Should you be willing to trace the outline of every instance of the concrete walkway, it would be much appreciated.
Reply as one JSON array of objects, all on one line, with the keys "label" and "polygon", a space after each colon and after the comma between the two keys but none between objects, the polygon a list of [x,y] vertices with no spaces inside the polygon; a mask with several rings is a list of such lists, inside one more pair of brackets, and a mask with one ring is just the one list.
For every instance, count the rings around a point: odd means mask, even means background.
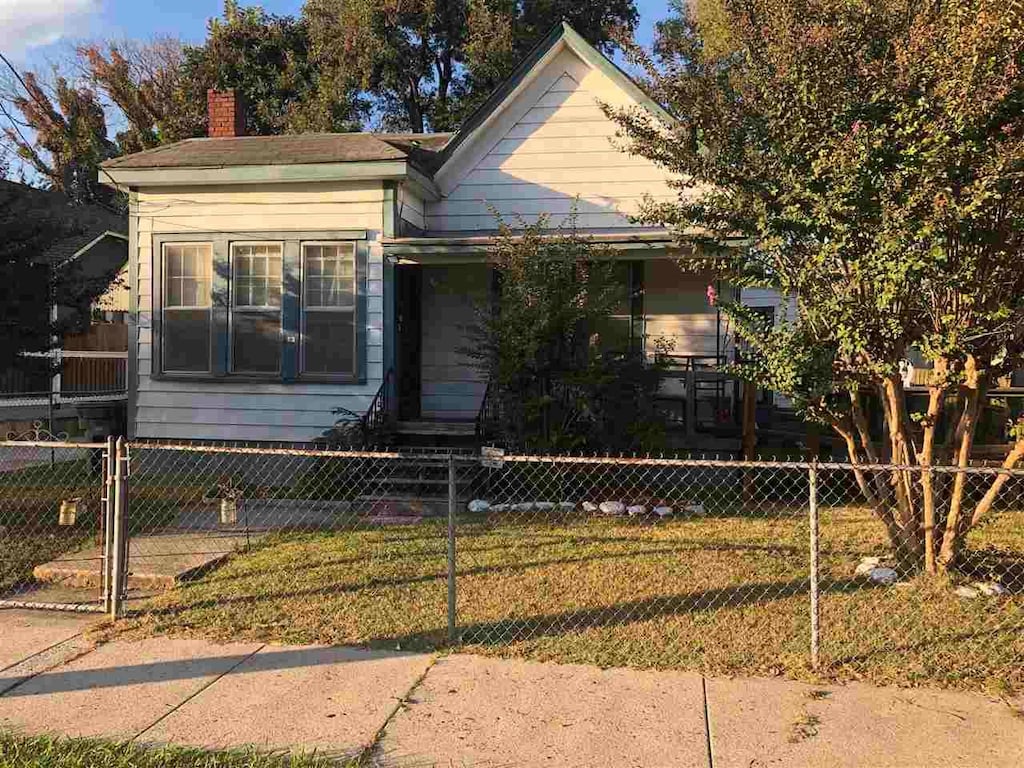
[{"label": "concrete walkway", "polygon": [[246,643],[216,645],[197,640],[160,638],[92,646],[81,636],[90,618],[0,610],[0,728],[216,747],[251,745],[349,756],[370,747],[373,766],[646,766],[759,768],[797,766],[945,766],[998,768],[1024,765],[1024,718],[1012,706],[977,695],[930,690],[882,689],[865,685],[813,686],[780,680],[706,678],[692,673],[613,670],[457,655],[445,656],[318,647],[285,647]]}]

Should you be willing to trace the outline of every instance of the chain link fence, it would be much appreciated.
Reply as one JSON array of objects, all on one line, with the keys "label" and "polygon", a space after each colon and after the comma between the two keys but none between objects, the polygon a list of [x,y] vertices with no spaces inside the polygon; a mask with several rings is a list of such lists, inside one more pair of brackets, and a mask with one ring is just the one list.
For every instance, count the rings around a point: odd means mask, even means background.
[{"label": "chain link fence", "polygon": [[[2,447],[2,536],[24,553],[4,565],[1,599],[53,589],[38,566],[57,553],[100,570],[102,561],[122,564],[114,608],[141,631],[196,632],[218,639],[271,639],[283,642],[351,643],[406,650],[457,645],[474,652],[611,666],[702,669],[711,672],[806,675],[814,673],[885,682],[1012,686],[1024,683],[1024,473],[987,468],[933,468],[932,487],[940,500],[959,487],[966,518],[1000,485],[996,502],[972,529],[949,577],[928,576],[913,558],[895,558],[886,527],[865,499],[862,483],[881,492],[901,481],[920,483],[919,470],[795,462],[746,462],[650,458],[474,455],[444,451],[368,452],[131,442],[121,446],[122,471],[110,470],[116,494],[105,492],[103,446],[79,446],[62,463],[33,448]],[[122,498],[120,547],[92,514],[67,527],[58,525],[63,499],[74,496],[103,509],[105,497]],[[53,535],[53,550],[33,548],[36,535]]]},{"label": "chain link fence", "polygon": [[100,611],[104,609],[102,580],[107,524],[107,498],[108,445],[101,443],[73,443],[43,439],[47,436],[37,432],[34,440],[0,442],[0,607],[26,605]]}]

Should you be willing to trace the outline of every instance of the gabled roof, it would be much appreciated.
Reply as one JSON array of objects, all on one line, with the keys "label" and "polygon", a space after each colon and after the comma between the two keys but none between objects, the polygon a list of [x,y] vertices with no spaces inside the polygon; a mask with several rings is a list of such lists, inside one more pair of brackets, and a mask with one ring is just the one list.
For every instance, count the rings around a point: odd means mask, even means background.
[{"label": "gabled roof", "polygon": [[486,101],[471,114],[441,151],[441,166],[454,154],[461,144],[470,138],[507,100],[540,62],[559,44],[564,43],[588,64],[606,75],[633,99],[661,120],[671,125],[675,119],[644,92],[631,77],[572,28],[566,21],[555,25],[549,33],[519,64],[510,76],[490,95]]},{"label": "gabled roof", "polygon": [[308,164],[408,160],[428,174],[433,170],[434,158],[452,134],[407,134],[345,133],[341,134],[310,134],[190,139],[103,162],[103,169],[216,168],[251,166],[302,165]]},{"label": "gabled roof", "polygon": [[64,235],[52,243],[46,251],[38,255],[37,261],[59,265],[81,256],[104,241],[115,240],[124,243],[124,256],[127,260],[128,220],[126,215],[97,204],[76,204],[61,192],[36,188],[10,181],[0,180],[0,197],[11,200],[16,210],[24,211],[24,215],[52,221],[66,230]]}]

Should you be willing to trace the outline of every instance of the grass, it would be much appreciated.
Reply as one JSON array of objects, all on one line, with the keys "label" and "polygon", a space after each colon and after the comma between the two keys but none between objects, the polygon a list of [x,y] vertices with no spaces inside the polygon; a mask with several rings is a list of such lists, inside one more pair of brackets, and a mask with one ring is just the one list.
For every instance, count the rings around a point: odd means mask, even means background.
[{"label": "grass", "polygon": [[[86,544],[99,528],[100,480],[91,472],[87,460],[44,462],[0,474],[0,554],[0,597],[31,582],[33,567]],[[62,499],[77,498],[84,499],[88,512],[80,515],[74,527],[58,527],[58,515]]]},{"label": "grass", "polygon": [[177,747],[147,748],[132,744],[90,739],[73,739],[44,736],[23,736],[0,731],[0,768],[320,768],[337,767],[355,768],[357,761],[338,762],[312,756],[290,756],[272,755],[249,750],[212,752],[196,749]]},{"label": "grass", "polygon": [[[640,668],[693,668],[715,673],[818,677],[809,665],[808,529],[803,511],[778,507],[768,516],[714,516],[653,524],[627,520],[472,519],[459,522],[457,607],[463,649],[481,654]],[[138,634],[164,633],[198,635],[214,639],[367,645],[371,647],[425,650],[446,647],[446,530],[440,522],[411,527],[283,536],[264,541],[199,581],[155,598],[123,631]],[[888,683],[1007,689],[1024,684],[1024,595],[966,600],[953,595],[949,585],[923,578],[895,587],[873,587],[851,575],[861,556],[884,553],[884,533],[861,508],[826,509],[821,521],[821,617],[823,673],[830,677]],[[996,546],[1024,553],[1020,513],[1001,513],[971,536],[974,549]]]}]

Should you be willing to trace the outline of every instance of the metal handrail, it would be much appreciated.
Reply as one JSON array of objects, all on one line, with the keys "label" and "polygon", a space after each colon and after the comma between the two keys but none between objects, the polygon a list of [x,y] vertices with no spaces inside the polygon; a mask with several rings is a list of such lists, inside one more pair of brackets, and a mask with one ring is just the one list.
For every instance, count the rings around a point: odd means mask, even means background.
[{"label": "metal handrail", "polygon": [[485,440],[492,436],[495,428],[501,424],[500,400],[497,396],[497,388],[493,381],[488,380],[475,421],[475,432],[478,445],[482,445]]},{"label": "metal handrail", "polygon": [[388,369],[385,374],[381,385],[374,397],[368,409],[361,419],[362,423],[363,433],[366,437],[379,431],[388,426],[391,420],[393,409],[393,398],[392,394],[394,378],[394,369]]}]

